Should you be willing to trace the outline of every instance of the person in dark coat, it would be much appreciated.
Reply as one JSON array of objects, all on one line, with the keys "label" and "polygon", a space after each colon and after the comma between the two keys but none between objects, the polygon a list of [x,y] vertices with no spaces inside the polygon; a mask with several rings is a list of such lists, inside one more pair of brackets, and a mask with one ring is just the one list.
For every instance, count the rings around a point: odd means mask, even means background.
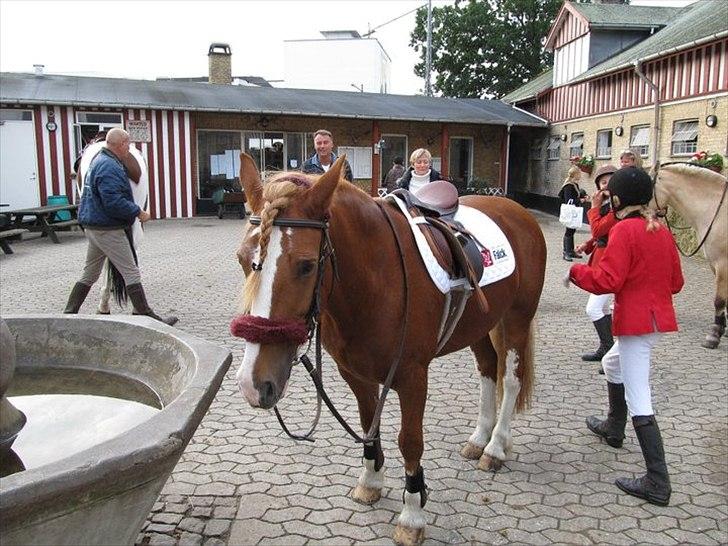
[{"label": "person in dark coat", "polygon": [[[581,172],[578,167],[572,166],[569,170],[566,178],[558,194],[562,204],[572,204],[578,206],[586,197],[586,192],[579,187],[579,182],[581,178]],[[574,245],[574,235],[577,229],[571,228],[565,228],[565,233],[563,239],[563,259],[567,261],[573,261],[574,258],[582,259],[582,255],[575,252]]]},{"label": "person in dark coat", "polygon": [[[646,207],[653,194],[652,179],[641,169],[626,166],[613,175],[608,185],[611,203],[618,222],[609,233],[609,241],[597,266],[578,264],[572,265],[566,280],[594,294],[614,293],[615,299],[613,331],[618,340],[602,361],[608,383],[609,409],[607,420],[601,421],[594,417],[587,418],[587,427],[607,440],[624,438],[627,410],[630,414],[646,465],[646,474],[638,478],[618,478],[615,483],[623,492],[663,507],[669,503],[671,488],[661,435],[653,410],[650,380],[651,351],[663,333],[677,331],[678,327],[672,297],[682,289],[684,281],[676,245],[671,232],[653,217]],[[617,346],[617,358],[609,358]],[[598,433],[590,424],[598,425]]]},{"label": "person in dark coat", "polygon": [[151,216],[134,202],[128,174],[123,163],[129,154],[130,139],[127,132],[119,128],[109,130],[106,139],[106,145],[93,160],[88,173],[85,177],[78,217],[88,241],[88,249],[82,277],[74,284],[63,313],[77,314],[92,286],[99,278],[105,261],[107,257],[123,277],[127,293],[134,307],[134,313],[148,316],[173,326],[177,321],[177,317],[160,317],[149,307],[141,281],[141,276],[133,249],[130,233],[133,222],[137,217],[142,223],[150,220]]},{"label": "person in dark coat", "polygon": [[398,156],[393,159],[393,165],[384,178],[383,184],[387,191],[387,193],[394,191],[397,187],[397,182],[403,175],[405,171],[403,164],[403,158]]},{"label": "person in dark coat", "polygon": [[[302,166],[302,172],[312,174],[322,174],[328,171],[331,165],[336,161],[337,157],[333,151],[334,145],[332,134],[328,130],[320,129],[314,133],[314,144],[316,151]],[[344,176],[349,182],[353,182],[353,175],[351,167],[347,159],[345,160],[344,171]]]},{"label": "person in dark coat", "polygon": [[430,152],[425,149],[421,148],[414,151],[410,157],[410,166],[399,181],[398,185],[400,188],[408,190],[414,193],[423,186],[430,182],[439,180],[443,180],[442,175],[432,167],[432,157]]}]

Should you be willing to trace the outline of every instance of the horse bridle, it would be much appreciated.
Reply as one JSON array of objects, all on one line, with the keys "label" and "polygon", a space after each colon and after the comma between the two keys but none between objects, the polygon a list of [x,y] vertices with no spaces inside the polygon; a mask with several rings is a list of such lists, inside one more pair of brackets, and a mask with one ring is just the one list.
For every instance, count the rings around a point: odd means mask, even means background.
[{"label": "horse bridle", "polygon": [[[340,414],[327,394],[322,381],[322,356],[320,306],[320,299],[326,262],[331,260],[334,278],[332,282],[332,291],[334,281],[339,279],[337,262],[334,249],[330,239],[328,217],[321,221],[305,219],[283,218],[275,218],[272,225],[280,227],[320,229],[322,233],[319,252],[317,277],[311,303],[306,316],[306,322],[308,329],[308,344],[304,353],[295,359],[293,363],[301,362],[315,385],[317,393],[317,410],[313,421],[306,434],[294,434],[287,427],[276,405],[274,411],[281,427],[288,436],[296,440],[314,442],[312,435],[319,421],[322,400],[347,433],[358,443],[370,445],[379,440],[379,423],[385,400],[402,357],[407,325],[407,312],[409,308],[409,298],[406,266],[399,237],[390,217],[381,203],[377,202],[394,234],[403,271],[403,279],[405,295],[405,310],[404,323],[401,335],[397,357],[389,371],[381,392],[370,427],[364,437],[359,436]],[[308,356],[313,340],[315,349],[315,368]],[[249,220],[252,225],[260,225],[262,219],[258,216],[251,216]]]},{"label": "horse bridle", "polygon": [[[713,217],[702,239],[696,248],[689,254],[685,253],[680,247],[676,239],[675,242],[677,248],[681,255],[685,257],[692,257],[701,249],[710,233],[724,201],[728,187],[728,182],[723,185],[722,195]],[[658,216],[663,216],[670,231],[688,228],[680,228],[671,226],[667,214],[667,207],[661,208],[657,199],[657,182],[660,166],[658,165],[655,170],[655,174],[652,178],[653,195],[658,211]],[[674,164],[682,164],[691,165],[687,162],[671,162],[661,165],[664,166]],[[660,212],[664,210],[664,214]]]}]

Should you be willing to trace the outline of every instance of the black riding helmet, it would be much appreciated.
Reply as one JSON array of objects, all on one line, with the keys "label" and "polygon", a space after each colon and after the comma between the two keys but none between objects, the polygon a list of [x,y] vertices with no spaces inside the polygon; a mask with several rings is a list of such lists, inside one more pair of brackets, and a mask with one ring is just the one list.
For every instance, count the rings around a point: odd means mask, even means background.
[{"label": "black riding helmet", "polygon": [[612,209],[616,212],[628,206],[635,205],[645,205],[651,200],[653,193],[653,186],[652,181],[648,174],[642,169],[634,167],[625,167],[616,171],[612,176],[608,184]]}]

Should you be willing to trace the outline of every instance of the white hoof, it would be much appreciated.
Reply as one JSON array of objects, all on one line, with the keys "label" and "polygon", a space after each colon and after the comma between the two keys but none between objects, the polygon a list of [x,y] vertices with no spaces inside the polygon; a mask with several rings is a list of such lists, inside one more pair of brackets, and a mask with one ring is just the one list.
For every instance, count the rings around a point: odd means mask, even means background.
[{"label": "white hoof", "polygon": [[408,527],[398,524],[395,529],[393,537],[395,544],[403,546],[418,546],[422,544],[425,537],[425,528],[414,528]]},{"label": "white hoof", "polygon": [[484,448],[476,445],[469,441],[462,447],[460,452],[461,456],[466,459],[471,460],[477,460],[482,456]]},{"label": "white hoof", "polygon": [[376,488],[364,486],[358,483],[357,486],[352,490],[351,497],[357,503],[365,505],[371,505],[377,502],[381,497],[381,488]]}]

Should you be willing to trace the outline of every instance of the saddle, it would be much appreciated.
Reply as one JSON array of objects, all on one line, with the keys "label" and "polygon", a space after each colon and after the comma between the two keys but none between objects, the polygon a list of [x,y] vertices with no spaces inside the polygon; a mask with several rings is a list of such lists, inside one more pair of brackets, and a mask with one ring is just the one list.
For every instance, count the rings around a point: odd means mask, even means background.
[{"label": "saddle", "polygon": [[486,298],[479,286],[479,281],[483,273],[483,259],[474,236],[461,224],[454,219],[459,207],[457,189],[451,183],[444,181],[435,181],[426,185],[415,194],[403,189],[396,190],[386,196],[389,201],[398,200],[402,204],[397,206],[402,212],[406,210],[424,236],[435,258],[442,269],[446,271],[450,279],[450,290],[445,293],[446,299],[438,337],[438,353],[450,337],[462,314],[468,299],[474,294],[482,312],[487,313],[489,308]]}]

